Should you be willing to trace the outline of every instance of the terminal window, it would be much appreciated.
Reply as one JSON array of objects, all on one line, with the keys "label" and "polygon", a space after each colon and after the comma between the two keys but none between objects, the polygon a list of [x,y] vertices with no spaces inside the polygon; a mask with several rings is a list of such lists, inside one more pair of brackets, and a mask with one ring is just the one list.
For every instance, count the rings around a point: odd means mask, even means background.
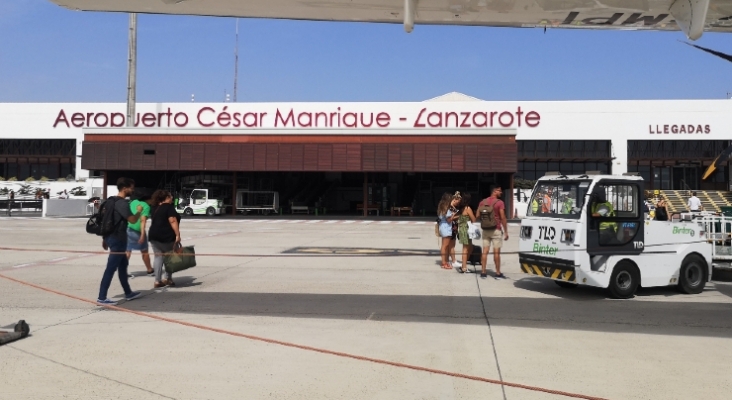
[{"label": "terminal window", "polygon": [[591,140],[520,140],[517,143],[518,163],[516,177],[522,179],[535,180],[543,176],[549,171],[556,171],[566,174],[582,174],[588,171],[598,171],[609,174],[611,157],[610,153],[610,141]]},{"label": "terminal window", "polygon": [[15,178],[19,180],[24,180],[30,177],[37,179],[45,178],[52,179],[65,178],[70,175],[75,177],[76,151],[76,141],[72,139],[2,139],[0,143],[0,176],[6,179]]}]

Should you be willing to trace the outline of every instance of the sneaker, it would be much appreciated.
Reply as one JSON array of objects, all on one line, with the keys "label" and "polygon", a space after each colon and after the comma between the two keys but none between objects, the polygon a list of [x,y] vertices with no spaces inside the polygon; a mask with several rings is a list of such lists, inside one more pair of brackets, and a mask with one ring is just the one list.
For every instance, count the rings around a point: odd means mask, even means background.
[{"label": "sneaker", "polygon": [[497,279],[509,279],[502,273],[498,274],[496,274],[494,278]]},{"label": "sneaker", "polygon": [[481,272],[480,277],[484,279],[487,278],[487,273],[482,273]]},{"label": "sneaker", "polygon": [[97,302],[97,304],[105,306],[108,306],[106,305],[112,306],[117,305],[117,302],[110,299],[106,299],[102,300],[103,299],[98,299]]},{"label": "sneaker", "polygon": [[142,296],[142,293],[140,292],[133,292],[128,295],[125,296],[126,300],[130,301]]},{"label": "sneaker", "polygon": [[453,267],[457,268],[461,268],[462,266],[462,262],[454,261],[452,264]]},{"label": "sneaker", "polygon": [[134,279],[135,276],[131,274],[128,274],[128,279]]}]

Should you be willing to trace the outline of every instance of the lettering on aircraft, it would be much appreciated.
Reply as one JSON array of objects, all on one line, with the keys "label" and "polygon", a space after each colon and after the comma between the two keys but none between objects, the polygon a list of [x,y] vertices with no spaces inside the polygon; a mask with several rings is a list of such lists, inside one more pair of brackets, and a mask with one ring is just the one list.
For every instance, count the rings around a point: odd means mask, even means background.
[{"label": "lettering on aircraft", "polygon": [[[580,12],[570,12],[560,25],[595,26],[621,25],[628,26],[652,26],[659,25],[669,17],[669,14],[660,14],[656,16],[650,15],[644,15],[641,13],[614,13],[610,16],[604,17],[600,17],[596,16],[584,18],[580,17]],[[670,21],[666,21],[668,24]]]},{"label": "lettering on aircraft", "polygon": [[[379,112],[347,111],[339,107],[326,111],[299,111],[293,108],[282,109],[277,107],[269,112],[254,112],[227,105],[219,108],[205,106],[190,114],[184,111],[175,111],[169,107],[163,112],[152,112],[136,113],[134,126],[152,128],[182,128],[187,127],[220,128],[341,128],[361,129],[393,127],[394,121],[399,120],[398,127],[429,128],[457,128],[461,129],[499,127],[523,127],[534,128],[539,126],[541,119],[540,113],[532,110],[524,111],[520,106],[514,111],[505,110],[467,111],[440,111],[422,108],[416,113]],[[100,128],[110,127],[114,128],[126,126],[126,115],[118,112],[67,112],[61,108],[54,121],[53,127]]]}]

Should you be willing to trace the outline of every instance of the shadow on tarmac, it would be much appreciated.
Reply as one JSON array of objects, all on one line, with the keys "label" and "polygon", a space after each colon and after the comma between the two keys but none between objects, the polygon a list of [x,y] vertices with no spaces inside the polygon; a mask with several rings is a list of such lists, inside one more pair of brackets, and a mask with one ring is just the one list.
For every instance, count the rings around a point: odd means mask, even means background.
[{"label": "shadow on tarmac", "polygon": [[[152,312],[165,312],[256,317],[303,318],[456,324],[467,325],[486,325],[479,298],[460,296],[336,294],[280,293],[198,292],[176,292],[175,287],[166,291],[163,302],[160,296],[146,297],[137,302],[125,304],[128,309]],[[557,287],[557,293],[566,293],[563,298],[483,297],[488,315],[492,326],[608,332],[613,332],[732,338],[732,306],[723,303],[667,301],[606,300],[603,291],[589,288],[565,289]],[[538,291],[539,284],[532,282],[520,283]],[[175,279],[179,287],[186,285],[185,276]],[[554,290],[543,288],[546,294],[555,294]],[[732,287],[724,289],[727,295],[732,295]],[[553,282],[542,282],[546,286],[555,286]],[[201,284],[190,278],[190,285]]]}]

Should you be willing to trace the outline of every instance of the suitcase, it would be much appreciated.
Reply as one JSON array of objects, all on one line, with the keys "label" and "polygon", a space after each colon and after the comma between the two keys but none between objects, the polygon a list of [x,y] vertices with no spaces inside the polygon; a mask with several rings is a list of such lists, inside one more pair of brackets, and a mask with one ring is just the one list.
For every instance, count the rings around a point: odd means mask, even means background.
[{"label": "suitcase", "polygon": [[468,260],[468,264],[470,264],[476,266],[476,265],[480,266],[481,264],[482,247],[480,246],[474,245],[473,248],[472,252],[469,256]]}]

